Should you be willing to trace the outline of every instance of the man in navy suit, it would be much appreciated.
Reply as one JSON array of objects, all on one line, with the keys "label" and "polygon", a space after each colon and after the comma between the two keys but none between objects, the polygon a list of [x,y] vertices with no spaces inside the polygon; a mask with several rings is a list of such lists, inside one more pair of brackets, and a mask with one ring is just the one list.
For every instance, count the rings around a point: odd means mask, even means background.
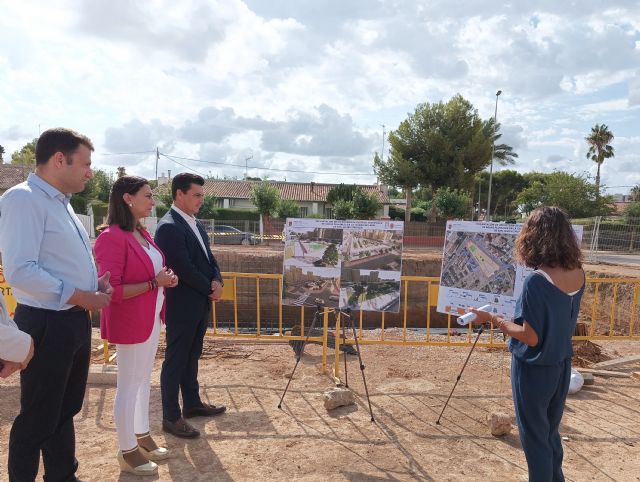
[{"label": "man in navy suit", "polygon": [[[202,353],[203,341],[210,315],[211,303],[219,300],[222,294],[223,282],[218,264],[210,249],[209,238],[201,223],[195,217],[202,205],[204,198],[204,179],[200,176],[188,173],[182,173],[175,176],[172,181],[173,205],[158,224],[154,240],[166,256],[166,264],[178,275],[180,282],[178,286],[166,291],[166,351],[161,373],[161,388],[163,411],[163,430],[176,436],[184,438],[196,438],[200,433],[184,419],[197,416],[214,416],[224,412],[227,407],[208,404],[201,402],[197,377],[199,359]],[[181,390],[183,404],[180,410],[179,395]]]}]

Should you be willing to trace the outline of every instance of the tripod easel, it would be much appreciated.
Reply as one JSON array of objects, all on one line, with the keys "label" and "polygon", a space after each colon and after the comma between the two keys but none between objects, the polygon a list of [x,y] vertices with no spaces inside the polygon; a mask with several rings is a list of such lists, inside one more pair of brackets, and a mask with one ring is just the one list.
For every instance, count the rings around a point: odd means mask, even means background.
[{"label": "tripod easel", "polygon": [[475,340],[459,373],[448,397],[436,422],[437,425],[440,425],[440,421],[443,414],[445,410],[448,405],[450,400],[457,385],[460,380],[462,375],[473,352],[480,337],[483,332],[485,328],[483,324],[479,325],[479,330]]},{"label": "tripod easel", "polygon": [[[323,312],[323,304],[322,300],[316,300],[316,311],[306,337],[300,350],[296,352],[296,363],[279,402],[278,407],[280,410],[282,407],[282,403],[292,380],[299,363],[304,353],[305,348],[318,320],[320,320]],[[353,334],[356,347],[356,351],[358,358],[369,409],[372,422],[375,421],[372,410],[366,379],[364,372],[365,366],[362,361],[356,330],[351,311],[348,307],[346,310],[334,310],[336,316],[343,315],[348,318]],[[348,388],[348,381],[346,353],[344,353],[345,373],[345,387]],[[346,341],[346,328],[343,323],[342,330],[343,337]],[[339,333],[337,333],[336,339],[336,343],[339,344]]]}]

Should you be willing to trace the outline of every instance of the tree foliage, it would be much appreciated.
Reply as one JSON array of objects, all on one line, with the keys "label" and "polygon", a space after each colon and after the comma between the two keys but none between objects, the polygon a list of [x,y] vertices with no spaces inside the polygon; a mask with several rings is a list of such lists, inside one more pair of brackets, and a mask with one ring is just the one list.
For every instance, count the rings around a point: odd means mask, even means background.
[{"label": "tree foliage", "polygon": [[636,222],[640,219],[640,202],[638,201],[632,203],[627,206],[624,211],[624,216],[628,223],[632,221],[632,220]]},{"label": "tree foliage", "polygon": [[216,202],[217,198],[212,195],[204,195],[203,203],[198,213],[198,218],[203,219],[215,219],[216,217],[215,213],[216,209]]},{"label": "tree foliage", "polygon": [[322,262],[328,265],[332,266],[336,266],[339,260],[338,251],[336,246],[334,243],[330,243],[325,250],[322,257]]},{"label": "tree foliage", "polygon": [[595,183],[597,195],[599,196],[600,186],[600,172],[601,166],[605,159],[614,157],[614,149],[610,144],[615,137],[606,124],[596,124],[591,130],[591,132],[589,136],[585,138],[589,146],[589,148],[586,157],[597,163],[597,171]]},{"label": "tree foliage", "polygon": [[1,144],[0,147],[0,164],[3,164],[4,162],[4,157],[3,157],[5,153],[5,149]]},{"label": "tree foliage", "polygon": [[276,216],[281,219],[298,217],[300,212],[299,206],[297,202],[293,200],[281,200],[277,207],[276,212]]},{"label": "tree foliage", "polygon": [[90,192],[89,197],[93,199],[97,199],[103,202],[108,202],[109,200],[110,192],[114,182],[113,174],[109,172],[99,169],[95,169],[93,177],[87,184],[84,190],[89,189]]},{"label": "tree foliage", "polygon": [[327,195],[326,201],[332,205],[339,199],[351,201],[355,192],[359,189],[355,184],[351,185],[346,185],[342,183],[330,189]]},{"label": "tree foliage", "polygon": [[159,186],[156,190],[154,196],[157,202],[158,201],[168,208],[172,205],[173,200],[171,190],[171,186],[168,182]]},{"label": "tree foliage", "polygon": [[433,205],[437,208],[439,215],[447,219],[454,219],[452,218],[462,219],[469,216],[471,207],[471,197],[467,192],[449,188],[450,187],[442,187],[437,190],[433,200]]},{"label": "tree foliage", "polygon": [[267,181],[264,181],[253,184],[250,193],[250,200],[256,207],[260,214],[267,217],[272,216],[275,212],[281,200],[279,192],[277,188]]},{"label": "tree foliage", "polygon": [[336,219],[371,219],[375,218],[382,206],[375,194],[364,191],[360,186],[346,186],[354,189],[346,189],[338,191],[333,197],[332,205]]},{"label": "tree foliage", "polygon": [[35,147],[38,139],[34,138],[32,141],[24,145],[20,150],[13,153],[11,157],[11,164],[20,165],[31,165],[36,163],[35,156]]},{"label": "tree foliage", "polygon": [[350,219],[352,218],[352,214],[354,206],[353,201],[349,201],[341,199],[337,199],[334,204],[333,202],[333,207],[335,219],[341,220]]},{"label": "tree foliage", "polygon": [[101,169],[94,169],[93,176],[85,185],[84,190],[79,193],[73,195],[71,199],[72,206],[77,213],[86,213],[88,205],[96,201],[103,203],[108,203],[111,190],[114,181],[112,173]]},{"label": "tree foliage", "polygon": [[367,192],[360,188],[353,193],[353,198],[352,219],[371,219],[375,218],[382,205],[374,193]]},{"label": "tree foliage", "polygon": [[[418,186],[428,186],[434,191],[441,187],[468,190],[472,188],[475,175],[489,165],[494,141],[500,139],[499,124],[494,124],[493,119],[486,121],[482,120],[473,105],[459,94],[446,102],[419,104],[414,111],[389,136],[390,151],[388,159],[383,161],[377,154],[374,158],[374,169],[379,178],[385,183],[404,188],[407,196],[406,221],[411,210],[411,191]],[[498,163],[503,165],[511,163],[517,155],[509,145],[497,143],[494,156]]]},{"label": "tree foliage", "polygon": [[[387,160],[382,160],[376,151],[373,162],[374,170],[381,182],[394,186],[399,186],[405,191],[406,207],[405,221],[409,222],[413,188],[414,190],[419,184],[418,172],[419,168],[417,160],[412,158],[405,159],[399,149],[392,153]],[[389,139],[391,142],[391,133]]]},{"label": "tree foliage", "polygon": [[[493,212],[490,218],[495,219],[497,215],[503,215],[506,217],[515,215],[517,211],[517,207],[515,201],[519,193],[524,189],[529,186],[529,182],[525,176],[513,170],[507,169],[494,172],[492,182],[492,202]],[[488,193],[488,181],[484,189],[485,200]],[[484,204],[480,207],[486,207],[486,199]]]},{"label": "tree foliage", "polygon": [[589,217],[599,215],[605,215],[610,213],[613,200],[610,196],[603,197],[599,196],[596,186],[588,181],[587,177],[560,171],[550,173],[531,173],[524,175],[530,179],[530,185],[519,193],[515,201],[523,213],[527,214],[539,206],[557,206],[565,209],[571,217]]}]

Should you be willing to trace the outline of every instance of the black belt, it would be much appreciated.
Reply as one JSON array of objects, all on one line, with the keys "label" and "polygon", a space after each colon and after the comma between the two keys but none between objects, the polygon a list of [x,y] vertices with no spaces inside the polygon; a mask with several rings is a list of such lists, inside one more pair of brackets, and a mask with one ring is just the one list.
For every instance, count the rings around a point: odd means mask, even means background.
[{"label": "black belt", "polygon": [[39,308],[24,304],[18,303],[18,306],[28,310],[41,311],[47,312],[55,314],[59,313],[82,312],[89,312],[86,309],[78,305],[73,305],[72,307],[65,310],[54,310],[43,308]]}]

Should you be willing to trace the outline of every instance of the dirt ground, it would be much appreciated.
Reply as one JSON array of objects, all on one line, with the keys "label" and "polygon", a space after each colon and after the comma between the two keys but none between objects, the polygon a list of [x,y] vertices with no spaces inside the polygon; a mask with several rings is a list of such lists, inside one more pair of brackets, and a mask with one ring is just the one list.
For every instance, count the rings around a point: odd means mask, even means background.
[{"label": "dirt ground", "polygon": [[[322,392],[334,385],[330,375],[321,373],[321,346],[309,346],[295,374],[281,410],[276,407],[296,360],[287,344],[236,343],[208,338],[200,372],[201,390],[205,401],[229,407],[225,415],[209,419],[197,418],[192,421],[203,434],[198,440],[186,441],[161,432],[161,409],[159,383],[160,355],[152,375],[151,426],[154,438],[171,449],[173,457],[160,465],[157,480],[190,481],[253,481],[257,480],[306,481],[344,480],[348,481],[419,480],[435,481],[526,480],[526,466],[515,426],[511,434],[497,439],[490,434],[485,419],[492,410],[513,413],[509,375],[510,356],[504,350],[475,349],[439,426],[435,422],[470,349],[466,348],[363,346],[362,353],[375,423],[370,420],[361,373],[355,356],[348,356],[348,382],[357,395],[357,405],[328,412],[323,407]],[[569,397],[561,430],[565,452],[564,470],[568,481],[640,481],[640,381],[636,379],[596,378],[596,383]],[[80,463],[79,476],[84,481],[138,481],[138,477],[121,474],[116,463],[117,440],[111,412],[115,391],[113,386],[89,385],[83,410],[76,418],[77,454]],[[18,406],[19,390],[17,377],[0,382],[0,480],[6,480],[7,438]],[[639,342],[599,342],[608,357],[639,353]],[[627,369],[640,370],[638,364]],[[344,379],[344,363],[340,367]]]},{"label": "dirt ground", "polygon": [[[116,460],[117,442],[111,411],[116,387],[89,385],[82,412],[76,417],[77,454],[80,464],[78,476],[85,481],[132,481],[136,480],[187,481],[383,481],[425,480],[430,481],[525,481],[527,472],[516,426],[509,435],[499,438],[491,436],[485,419],[493,410],[513,414],[510,386],[510,355],[503,349],[476,348],[438,426],[435,422],[469,352],[468,347],[402,347],[366,345],[361,349],[375,422],[371,422],[357,356],[348,356],[348,384],[356,394],[357,405],[326,412],[323,406],[322,392],[335,385],[330,375],[332,358],[326,374],[321,373],[321,347],[311,344],[299,365],[281,409],[276,408],[295,363],[292,349],[285,343],[244,343],[208,338],[200,368],[201,393],[206,402],[227,405],[228,411],[220,417],[191,419],[203,436],[190,442],[162,433],[159,376],[162,353],[158,356],[152,377],[151,410],[151,431],[157,441],[171,449],[173,457],[160,464],[158,477],[140,478],[120,473]],[[565,453],[564,472],[569,481],[640,481],[640,380],[632,378],[596,378],[594,384],[569,397],[561,429]],[[17,376],[0,381],[0,481],[6,481],[7,439],[20,402]],[[597,341],[598,346],[585,346],[575,364],[640,353],[639,341]],[[609,276],[640,277],[639,269],[601,264],[584,266],[588,272]],[[100,342],[95,332],[95,360],[100,360]],[[640,371],[640,363],[615,370]],[[340,371],[344,382],[344,363],[341,358]],[[270,257],[269,248],[258,252]]]}]

